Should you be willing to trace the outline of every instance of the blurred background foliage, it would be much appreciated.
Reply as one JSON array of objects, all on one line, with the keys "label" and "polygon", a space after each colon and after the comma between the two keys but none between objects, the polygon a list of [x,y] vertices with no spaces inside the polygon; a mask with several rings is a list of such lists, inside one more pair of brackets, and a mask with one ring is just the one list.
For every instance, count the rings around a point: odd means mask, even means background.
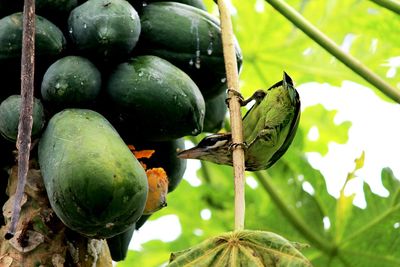
[{"label": "blurred background foliage", "polygon": [[[389,193],[386,198],[373,193],[367,183],[362,184],[367,207],[361,208],[353,205],[354,195],[346,195],[344,189],[356,175],[357,170],[364,166],[364,154],[354,161],[354,170],[350,171],[341,187],[339,196],[334,197],[328,193],[324,177],[320,171],[312,167],[307,158],[306,152],[317,152],[324,156],[328,151],[328,144],[334,142],[342,144],[347,142],[351,122],[345,121],[338,124],[334,122],[336,110],[327,110],[322,104],[303,109],[299,130],[291,147],[281,160],[267,171],[256,173],[247,173],[246,200],[246,228],[272,231],[292,241],[310,244],[302,253],[312,261],[314,266],[400,266],[400,183],[389,168],[383,168],[381,174],[382,183]],[[390,100],[325,51],[294,26],[263,0],[233,0],[233,19],[235,33],[242,49],[244,63],[240,78],[242,95],[249,97],[255,89],[267,87],[281,79],[283,69],[287,71],[298,85],[309,82],[326,83],[337,86],[348,80],[367,86],[386,101]],[[400,16],[368,0],[287,0],[289,4],[338,44],[397,89],[400,85],[399,75],[396,70],[400,56]],[[168,207],[153,215],[149,221],[168,215],[177,215],[182,231],[178,238],[170,242],[152,240],[143,244],[140,251],[130,251],[125,261],[118,263],[117,267],[132,266],[160,266],[168,260],[170,252],[182,250],[198,243],[207,238],[233,229],[233,176],[231,168],[203,162],[196,175],[202,181],[195,186],[184,179],[180,185],[168,198]],[[318,124],[319,136],[318,140],[310,140],[307,135],[314,124]],[[218,16],[218,9],[212,0],[206,2],[209,11]],[[211,216],[210,220],[200,216],[205,209]],[[167,226],[160,231],[170,231]]]}]

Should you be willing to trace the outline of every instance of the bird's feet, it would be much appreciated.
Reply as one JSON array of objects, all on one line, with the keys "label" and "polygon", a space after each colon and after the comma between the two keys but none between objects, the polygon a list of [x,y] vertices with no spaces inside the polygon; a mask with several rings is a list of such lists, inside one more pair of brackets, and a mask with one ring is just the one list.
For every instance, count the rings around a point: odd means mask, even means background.
[{"label": "bird's feet", "polygon": [[249,147],[248,146],[246,142],[241,142],[243,143],[233,143],[229,145],[229,150],[232,151],[240,147],[241,148],[244,150],[245,150]]},{"label": "bird's feet", "polygon": [[[237,97],[241,106],[245,106],[246,105],[253,100],[254,100],[258,103],[260,103],[265,97],[267,93],[264,90],[260,89],[254,92],[252,96],[245,100],[241,94],[237,91],[233,89],[229,88],[227,90],[228,94],[231,93]],[[229,101],[231,98],[232,97],[228,97],[225,101],[229,108]]]},{"label": "bird's feet", "polygon": [[[228,95],[230,94],[228,93],[231,93],[238,98],[238,100],[241,106],[242,106],[246,105],[242,103],[246,102],[245,101],[243,97],[240,92],[236,91],[235,89],[229,88],[227,90]],[[229,102],[231,98],[231,97],[228,96],[227,98],[225,100],[226,105],[229,107]]]}]

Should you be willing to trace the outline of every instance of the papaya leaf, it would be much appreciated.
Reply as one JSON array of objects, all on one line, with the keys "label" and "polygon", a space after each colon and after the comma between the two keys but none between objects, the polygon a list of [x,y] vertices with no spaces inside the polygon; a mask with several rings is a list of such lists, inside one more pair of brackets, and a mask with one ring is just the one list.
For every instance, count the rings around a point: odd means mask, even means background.
[{"label": "papaya leaf", "polygon": [[188,249],[171,254],[170,263],[168,266],[172,267],[187,266],[210,267],[208,266],[241,266],[245,267],[250,266],[258,267],[269,266],[273,267],[284,266],[292,267],[299,266],[311,266],[310,262],[297,250],[298,245],[294,245],[287,240],[278,235],[269,232],[245,230],[225,233],[208,239]]},{"label": "papaya leaf", "polygon": [[[304,148],[304,152],[318,152],[324,155],[328,152],[328,146],[329,142],[335,142],[340,144],[344,144],[348,139],[348,131],[351,125],[351,122],[347,121],[337,124],[334,123],[334,119],[337,112],[334,110],[328,111],[320,104],[314,106],[308,107],[302,112],[301,119],[301,125],[303,129],[307,132],[308,136],[308,140]],[[311,136],[313,130],[317,132],[315,137]]]},{"label": "papaya leaf", "polygon": [[[390,169],[382,169],[382,181],[389,194],[388,198],[374,194],[368,184],[364,183],[364,192],[367,204],[365,210],[351,204],[352,196],[341,195],[337,200],[327,193],[323,178],[307,162],[300,157],[293,161],[293,152],[285,156],[285,160],[270,169],[269,176],[258,174],[258,181],[268,193],[275,205],[266,206],[264,211],[257,214],[264,224],[257,224],[262,229],[275,232],[291,240],[296,240],[310,244],[311,248],[304,253],[315,266],[398,266],[400,254],[397,248],[400,242],[399,230],[400,220],[400,183],[393,175]],[[360,162],[356,168],[361,166]],[[358,161],[362,161],[362,157]]]}]

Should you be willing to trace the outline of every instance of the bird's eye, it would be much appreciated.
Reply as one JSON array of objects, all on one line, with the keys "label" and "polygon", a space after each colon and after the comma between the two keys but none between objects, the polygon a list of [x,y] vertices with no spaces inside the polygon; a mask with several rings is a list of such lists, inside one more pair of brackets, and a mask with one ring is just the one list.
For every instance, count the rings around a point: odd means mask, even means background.
[{"label": "bird's eye", "polygon": [[208,137],[204,138],[204,139],[200,141],[198,145],[204,147],[212,146],[217,142],[217,138],[211,137]]},{"label": "bird's eye", "polygon": [[204,138],[204,139],[199,142],[198,146],[203,147],[212,147],[221,146],[225,144],[228,141],[228,137],[223,136],[219,135],[211,135]]}]

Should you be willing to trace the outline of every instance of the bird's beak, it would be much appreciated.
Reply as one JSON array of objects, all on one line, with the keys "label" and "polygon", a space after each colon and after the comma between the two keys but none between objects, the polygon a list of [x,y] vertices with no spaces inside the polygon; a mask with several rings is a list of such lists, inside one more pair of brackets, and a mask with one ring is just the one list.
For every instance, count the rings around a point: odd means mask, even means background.
[{"label": "bird's beak", "polygon": [[183,159],[198,159],[203,156],[207,154],[207,151],[204,149],[196,147],[194,147],[189,149],[181,151],[180,150],[177,154],[177,157]]}]

